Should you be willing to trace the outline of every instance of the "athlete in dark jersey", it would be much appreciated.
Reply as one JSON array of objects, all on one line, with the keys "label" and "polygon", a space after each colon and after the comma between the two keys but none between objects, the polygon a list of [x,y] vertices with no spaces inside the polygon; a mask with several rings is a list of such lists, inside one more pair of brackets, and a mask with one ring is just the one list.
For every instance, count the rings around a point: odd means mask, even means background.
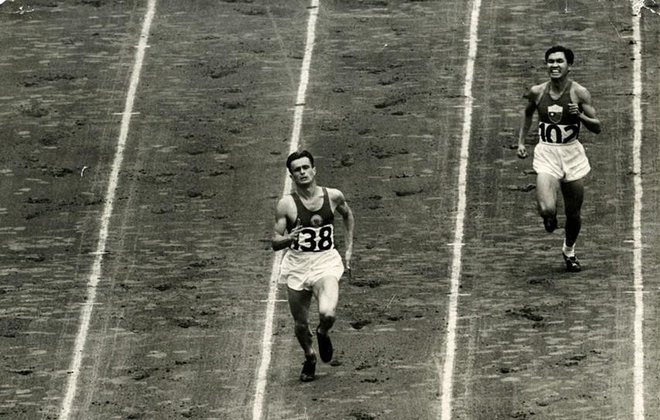
[{"label": "athlete in dark jersey", "polygon": [[527,101],[518,138],[518,156],[526,159],[527,153],[524,140],[531,126],[534,113],[539,112],[539,142],[535,148],[533,166],[537,174],[537,203],[539,212],[547,232],[553,232],[557,227],[557,192],[561,190],[564,200],[566,220],[564,242],[562,248],[562,254],[567,271],[576,272],[581,270],[581,265],[575,254],[574,246],[581,229],[581,210],[584,194],[583,178],[591,170],[583,147],[579,141],[580,127],[584,126],[590,131],[597,134],[601,131],[601,125],[591,101],[591,96],[587,89],[568,77],[575,56],[570,49],[560,46],[553,46],[545,52],[546,67],[550,78],[548,82],[533,86],[526,95]]},{"label": "athlete in dark jersey", "polygon": [[287,167],[294,184],[295,192],[282,198],[277,205],[272,246],[274,250],[286,250],[281,263],[282,278],[286,280],[289,306],[295,322],[295,334],[305,354],[305,359],[300,377],[301,382],[315,379],[316,357],[309,322],[309,310],[312,298],[316,298],[318,303],[319,321],[316,331],[319,353],[322,361],[328,363],[332,360],[333,348],[328,333],[335,321],[338,301],[339,282],[344,270],[344,265],[334,243],[334,212],[340,213],[346,231],[345,238],[345,258],[346,269],[350,270],[353,242],[354,216],[341,191],[331,188],[317,186],[313,155],[306,151],[292,153],[287,159]]},{"label": "athlete in dark jersey", "polygon": [[569,108],[572,101],[570,96],[571,94],[572,80],[568,82],[558,99],[553,99],[550,93],[551,86],[551,82],[546,82],[540,99],[537,105],[539,123],[538,127],[539,131],[539,140],[546,143],[565,144],[579,139],[579,134],[581,123],[580,119],[577,115],[569,113]]},{"label": "athlete in dark jersey", "polygon": [[287,230],[292,231],[297,225],[302,228],[299,233],[297,239],[290,244],[290,250],[301,252],[320,252],[330,250],[334,248],[334,214],[332,210],[327,188],[322,188],[323,194],[323,203],[320,209],[316,211],[312,211],[305,207],[297,193],[290,194],[296,206],[297,217],[295,223],[291,220],[287,219]]}]

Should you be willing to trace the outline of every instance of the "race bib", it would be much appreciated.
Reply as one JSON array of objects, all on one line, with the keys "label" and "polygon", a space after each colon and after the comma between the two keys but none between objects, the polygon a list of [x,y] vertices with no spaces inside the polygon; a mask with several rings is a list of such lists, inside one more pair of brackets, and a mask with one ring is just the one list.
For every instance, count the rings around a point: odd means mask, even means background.
[{"label": "race bib", "polygon": [[548,143],[553,143],[560,144],[567,143],[578,138],[580,127],[579,125],[571,124],[558,124],[552,123],[540,122],[538,127],[540,141]]},{"label": "race bib", "polygon": [[320,227],[305,227],[300,232],[297,241],[292,243],[290,247],[294,250],[304,252],[317,252],[326,251],[334,248],[334,227],[331,223]]}]

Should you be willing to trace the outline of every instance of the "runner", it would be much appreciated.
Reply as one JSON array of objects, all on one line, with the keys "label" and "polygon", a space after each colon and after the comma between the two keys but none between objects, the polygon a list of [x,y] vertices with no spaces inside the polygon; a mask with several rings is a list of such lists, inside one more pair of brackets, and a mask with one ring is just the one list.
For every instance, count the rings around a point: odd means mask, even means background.
[{"label": "runner", "polygon": [[531,126],[534,113],[538,112],[539,123],[538,127],[539,141],[534,150],[533,167],[537,174],[536,182],[538,211],[543,220],[546,231],[552,233],[557,227],[557,194],[560,189],[564,199],[566,220],[565,227],[565,236],[562,253],[568,272],[581,272],[581,265],[575,253],[575,244],[581,228],[581,211],[584,195],[584,186],[583,179],[590,171],[590,165],[582,145],[579,141],[579,133],[582,124],[591,132],[598,134],[601,130],[601,122],[597,119],[595,109],[591,102],[591,96],[588,90],[568,77],[574,61],[574,55],[571,50],[562,46],[554,46],[545,51],[545,61],[550,80],[541,84],[533,86],[525,96],[528,100],[523,115],[523,120],[519,134],[517,153],[520,158],[527,158],[527,153],[524,140]]},{"label": "runner", "polygon": [[338,252],[335,248],[333,220],[335,211],[341,215],[346,232],[345,239],[345,255],[346,269],[350,270],[353,242],[354,219],[353,214],[340,190],[318,186],[316,180],[316,170],[312,154],[304,150],[290,154],[286,163],[296,191],[281,198],[277,205],[272,247],[275,251],[287,249],[282,261],[282,275],[287,284],[289,306],[295,322],[295,334],[304,352],[305,358],[300,378],[304,383],[315,379],[316,355],[313,346],[312,334],[309,325],[309,310],[312,298],[315,297],[318,303],[319,321],[316,332],[321,360],[326,363],[332,361],[333,349],[328,333],[335,321],[339,289],[339,281],[344,271],[344,266]]}]

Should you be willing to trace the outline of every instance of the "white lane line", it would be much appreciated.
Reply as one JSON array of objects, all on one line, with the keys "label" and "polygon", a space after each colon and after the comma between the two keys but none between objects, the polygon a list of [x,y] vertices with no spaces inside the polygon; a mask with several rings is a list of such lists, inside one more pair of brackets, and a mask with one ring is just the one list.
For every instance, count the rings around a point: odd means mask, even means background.
[{"label": "white lane line", "polygon": [[634,321],[634,400],[633,408],[634,420],[643,420],[645,416],[644,405],[644,353],[643,330],[644,312],[642,262],[642,249],[641,218],[643,187],[642,182],[641,154],[643,119],[641,106],[642,84],[641,72],[642,68],[642,63],[640,26],[641,8],[639,0],[632,0],[633,50],[633,112],[634,124],[633,147],[634,199],[633,222],[633,234],[634,242],[633,249],[634,297],[635,304]]},{"label": "white lane line", "polygon": [[97,286],[100,278],[102,261],[105,254],[111,216],[112,216],[120,168],[122,164],[124,152],[138,84],[152,21],[155,14],[156,0],[149,0],[137,48],[121,124],[120,132],[105,197],[98,240],[93,264],[87,285],[87,297],[82,307],[79,328],[76,338],[71,362],[65,395],[62,402],[59,419],[65,420],[69,418],[76,393],[81,364],[87,339],[93,307],[95,303]]},{"label": "white lane line", "polygon": [[[274,257],[270,277],[268,299],[262,341],[260,362],[257,374],[252,415],[253,420],[260,420],[263,415],[264,398],[267,384],[267,375],[271,359],[272,343],[272,333],[280,267],[283,252],[277,252]],[[305,49],[302,65],[299,86],[295,103],[294,122],[290,142],[289,153],[296,151],[299,146],[306,92],[308,84],[313,50],[315,39],[315,32],[319,9],[319,0],[311,0],[309,11]],[[283,195],[289,192],[291,188],[291,180],[287,173],[283,189]]]},{"label": "white lane line", "polygon": [[467,168],[469,157],[469,144],[471,132],[473,102],[472,91],[475,61],[476,61],[478,38],[478,29],[481,0],[473,0],[469,32],[469,45],[464,88],[464,112],[458,181],[458,198],[453,245],[453,255],[448,313],[445,357],[441,380],[441,419],[450,420],[452,412],[453,376],[455,360],[459,289],[462,261],[462,251],[466,202]]}]

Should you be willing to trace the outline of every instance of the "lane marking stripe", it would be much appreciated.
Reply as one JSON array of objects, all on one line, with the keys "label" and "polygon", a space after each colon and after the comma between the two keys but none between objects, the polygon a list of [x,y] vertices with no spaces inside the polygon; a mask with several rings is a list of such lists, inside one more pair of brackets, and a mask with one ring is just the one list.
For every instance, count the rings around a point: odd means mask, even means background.
[{"label": "lane marking stripe", "polygon": [[[260,420],[263,415],[263,408],[267,382],[267,376],[271,359],[272,343],[272,334],[280,266],[283,251],[275,253],[271,270],[268,298],[266,309],[266,315],[262,340],[260,361],[256,381],[252,416],[253,420]],[[315,32],[319,9],[319,0],[311,0],[310,5],[304,56],[301,69],[300,81],[295,103],[294,120],[289,149],[289,154],[296,151],[299,147],[306,93],[309,77],[313,49],[315,41]],[[291,179],[286,173],[282,196],[291,190]]]},{"label": "lane marking stripe", "polygon": [[156,0],[149,0],[138,44],[121,122],[121,126],[104,202],[104,205],[95,256],[87,285],[87,298],[81,309],[79,329],[75,341],[74,347],[65,394],[61,406],[59,418],[63,420],[68,419],[71,414],[73,403],[76,393],[82,360],[88,335],[92,312],[95,304],[97,286],[99,282],[102,270],[101,265],[105,254],[110,222],[118,184],[119,172],[122,164],[133,108],[151,25],[155,12]]},{"label": "lane marking stripe", "polygon": [[458,181],[458,198],[453,245],[453,251],[447,327],[445,357],[441,380],[441,419],[446,420],[451,419],[452,408],[453,376],[455,361],[459,287],[462,264],[462,252],[466,203],[467,169],[469,158],[469,145],[471,133],[473,101],[472,89],[478,41],[478,29],[481,0],[474,0],[471,13],[469,33],[469,44],[464,87],[464,118],[463,122]]},{"label": "lane marking stripe", "polygon": [[643,1],[637,0],[632,0],[633,50],[633,117],[634,121],[633,142],[633,169],[634,199],[633,222],[633,249],[634,295],[635,306],[634,315],[634,365],[633,369],[634,397],[633,412],[635,420],[641,420],[645,419],[644,402],[644,353],[643,330],[644,310],[642,264],[642,252],[641,215],[643,190],[642,185],[641,150],[642,140],[643,118],[641,105],[642,85],[641,73],[642,69],[642,62],[640,24],[641,12]]}]

